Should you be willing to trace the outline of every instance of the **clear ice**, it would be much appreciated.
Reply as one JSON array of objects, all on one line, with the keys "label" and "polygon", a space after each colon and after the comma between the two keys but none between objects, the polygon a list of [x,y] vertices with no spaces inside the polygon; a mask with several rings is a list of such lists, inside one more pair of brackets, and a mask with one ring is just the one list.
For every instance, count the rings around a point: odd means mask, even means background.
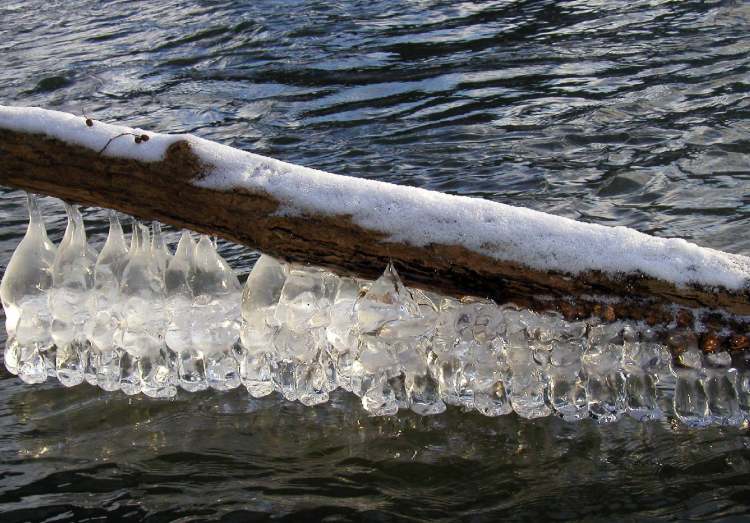
[{"label": "clear ice", "polygon": [[514,413],[526,418],[556,415],[570,422],[589,418],[605,424],[627,415],[639,420],[676,420],[690,426],[747,424],[750,419],[750,374],[745,356],[721,352],[704,355],[693,332],[675,327],[669,333],[684,349],[675,361],[665,342],[645,324],[636,322],[568,321],[556,313],[541,313],[476,298],[455,299],[405,287],[391,263],[375,282],[339,276],[319,267],[283,263],[261,254],[243,287],[210,238],[184,231],[172,255],[156,222],[150,228],[134,221],[129,249],[118,216],[111,211],[109,234],[99,256],[89,247],[79,210],[67,205],[68,227],[57,251],[48,238],[34,197],[29,196],[29,228],[9,264],[0,287],[8,334],[5,358],[7,368],[26,382],[38,383],[53,375],[67,387],[86,381],[105,390],[167,398],[183,391],[228,390],[242,385],[254,398],[277,392],[289,400],[314,405],[326,402],[337,387],[359,396],[364,410],[373,415],[392,415],[405,408],[422,415],[440,414],[449,406],[493,417]]},{"label": "clear ice", "polygon": [[[200,378],[207,386],[219,390],[228,390],[240,386],[240,378],[238,362],[235,353],[235,343],[239,340],[240,318],[240,306],[242,287],[235,273],[218,253],[214,243],[203,234],[192,249],[192,261],[189,279],[189,286],[192,292],[191,317],[191,338],[192,349],[189,353],[192,361],[202,360],[195,368],[205,374]],[[181,365],[185,359],[180,358]]]},{"label": "clear ice", "polygon": [[86,333],[90,346],[84,358],[84,378],[88,383],[100,386],[103,390],[111,391],[119,389],[120,373],[120,356],[114,345],[115,334],[121,319],[120,285],[123,273],[128,262],[128,249],[121,224],[115,211],[109,211],[110,228],[107,238],[94,267],[94,286],[90,298],[90,318],[86,326]]},{"label": "clear ice", "polygon": [[77,206],[65,204],[68,221],[65,233],[55,257],[52,268],[52,286],[48,295],[48,305],[52,320],[50,332],[56,348],[55,369],[58,380],[65,386],[73,386],[84,382],[84,361],[87,357],[89,343],[85,335],[86,327],[91,315],[91,310],[88,302],[94,287],[94,274],[97,255],[88,245],[82,217]]},{"label": "clear ice", "polygon": [[46,296],[52,284],[52,269],[55,258],[56,249],[47,236],[46,230],[36,196],[27,194],[27,203],[29,215],[29,224],[25,235],[11,257],[0,284],[0,296],[6,317],[7,344],[4,353],[5,365],[10,372],[17,375],[27,383],[39,383],[45,381],[49,373],[54,373],[54,347],[50,332],[51,319]]}]

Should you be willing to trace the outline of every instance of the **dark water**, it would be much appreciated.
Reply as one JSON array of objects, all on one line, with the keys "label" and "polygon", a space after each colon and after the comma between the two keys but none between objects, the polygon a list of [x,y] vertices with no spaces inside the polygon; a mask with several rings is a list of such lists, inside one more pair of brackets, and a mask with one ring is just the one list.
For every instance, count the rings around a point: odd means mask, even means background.
[{"label": "dark water", "polygon": [[[499,200],[596,223],[628,226],[660,236],[678,236],[731,252],[750,254],[750,4],[743,2],[530,1],[473,3],[412,1],[326,2],[97,2],[0,2],[0,104],[42,105],[159,131],[188,132],[274,157],[335,172]],[[67,391],[56,383],[28,387],[3,369],[0,376],[0,521],[137,519],[166,520],[391,520],[700,519],[747,520],[750,516],[750,434],[737,429],[689,430],[658,423],[566,424],[553,418],[529,422],[512,415],[493,420],[453,410],[431,419],[404,413],[393,419],[369,419],[351,396],[337,395],[329,405],[309,409],[274,397],[256,402],[242,392],[186,394],[166,403],[81,386]],[[21,193],[0,188],[0,266],[5,266],[26,225]],[[244,274],[255,257],[246,249],[224,244],[221,252]],[[53,239],[59,240],[64,224],[60,204],[44,201]],[[100,244],[105,226],[100,209],[85,212],[92,241]]]}]

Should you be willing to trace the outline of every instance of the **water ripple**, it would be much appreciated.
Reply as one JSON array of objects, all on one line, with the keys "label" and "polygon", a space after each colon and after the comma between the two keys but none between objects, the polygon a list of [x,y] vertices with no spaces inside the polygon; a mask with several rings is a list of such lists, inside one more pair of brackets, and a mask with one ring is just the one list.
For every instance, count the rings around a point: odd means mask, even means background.
[{"label": "water ripple", "polygon": [[[46,106],[160,131],[193,133],[234,146],[334,172],[492,199],[598,223],[628,226],[660,236],[678,236],[731,252],[750,254],[750,159],[750,43],[746,37],[750,8],[746,2],[650,1],[325,2],[219,1],[107,2],[30,0],[0,4],[0,103]],[[25,386],[3,369],[0,373],[0,506],[4,521],[106,519],[225,520],[346,520],[648,519],[746,519],[750,512],[750,440],[746,431],[715,428],[699,431],[625,419],[614,426],[572,425],[556,420],[489,419],[455,410],[431,419],[403,414],[393,419],[368,418],[353,398],[338,393],[326,407],[306,408],[272,397],[259,402],[242,393],[182,395],[170,403],[107,393],[85,386],[63,391],[58,385]],[[26,226],[21,193],[0,188],[0,266],[4,267]],[[221,243],[222,254],[245,276],[257,255],[237,246]],[[58,242],[66,225],[59,201],[42,200],[53,240]],[[103,211],[87,208],[84,213],[91,242],[100,247],[107,227]]]}]

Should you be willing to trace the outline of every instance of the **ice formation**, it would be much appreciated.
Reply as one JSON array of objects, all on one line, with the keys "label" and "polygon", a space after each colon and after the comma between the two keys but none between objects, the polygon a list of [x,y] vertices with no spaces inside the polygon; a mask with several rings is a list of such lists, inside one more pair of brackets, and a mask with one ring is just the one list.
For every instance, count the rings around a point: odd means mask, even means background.
[{"label": "ice formation", "polygon": [[0,285],[0,296],[6,317],[6,327],[8,338],[4,358],[6,366],[10,372],[17,374],[27,383],[38,383],[46,380],[48,373],[53,373],[54,365],[52,364],[53,344],[50,334],[51,321],[48,305],[47,293],[52,285],[52,269],[55,258],[56,248],[48,239],[45,226],[35,196],[27,195],[29,222],[27,232],[12,256],[7,266]]},{"label": "ice formation", "polygon": [[491,417],[514,413],[528,419],[556,414],[569,422],[589,418],[608,423],[628,415],[640,420],[675,419],[691,426],[746,424],[750,419],[750,371],[744,353],[702,353],[692,331],[673,326],[668,335],[685,349],[675,358],[662,337],[641,322],[567,321],[555,313],[541,313],[470,297],[455,299],[405,287],[391,264],[375,282],[341,277],[321,268],[286,264],[262,254],[243,287],[210,238],[184,231],[172,256],[156,223],[150,228],[134,221],[129,249],[117,216],[111,212],[109,236],[98,256],[88,245],[79,210],[67,205],[68,227],[57,251],[49,241],[34,197],[29,197],[29,229],[9,263],[0,291],[7,318],[6,368],[28,383],[39,383],[51,375],[68,387],[86,381],[105,390],[169,398],[179,391],[226,390],[242,386],[255,398],[278,392],[288,400],[314,405],[326,402],[337,387],[359,396],[364,410],[373,415],[392,415],[405,408],[422,415],[439,414],[450,405]]}]

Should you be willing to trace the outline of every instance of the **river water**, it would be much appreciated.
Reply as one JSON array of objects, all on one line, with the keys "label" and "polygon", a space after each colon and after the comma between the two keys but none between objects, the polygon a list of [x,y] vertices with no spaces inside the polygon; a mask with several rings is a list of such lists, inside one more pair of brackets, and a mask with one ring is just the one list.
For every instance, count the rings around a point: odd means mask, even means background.
[{"label": "river water", "polygon": [[[0,104],[44,106],[161,132],[186,132],[288,161],[339,173],[497,200],[594,223],[629,226],[658,236],[678,236],[712,247],[750,256],[750,4],[745,2],[621,1],[392,2],[88,1],[5,0],[0,6]],[[554,418],[529,421],[511,415],[494,419],[453,409],[429,419],[403,412],[394,418],[369,418],[354,397],[335,393],[331,403],[310,409],[275,397],[254,401],[245,392],[180,394],[173,402],[103,392],[86,384],[69,390],[54,382],[28,386],[2,368],[0,380],[0,521],[71,521],[117,519],[180,520],[473,521],[561,519],[613,520],[709,519],[739,521],[750,517],[750,436],[746,429],[689,429],[660,422],[638,423],[628,418],[604,427],[589,421],[571,425]],[[0,266],[4,269],[26,226],[21,192],[0,188]],[[245,248],[222,243],[221,252],[241,275],[247,274],[256,256]],[[60,240],[65,224],[61,203],[46,198],[43,203],[53,241]],[[107,227],[101,209],[85,209],[84,214],[91,241],[100,247]]]}]

